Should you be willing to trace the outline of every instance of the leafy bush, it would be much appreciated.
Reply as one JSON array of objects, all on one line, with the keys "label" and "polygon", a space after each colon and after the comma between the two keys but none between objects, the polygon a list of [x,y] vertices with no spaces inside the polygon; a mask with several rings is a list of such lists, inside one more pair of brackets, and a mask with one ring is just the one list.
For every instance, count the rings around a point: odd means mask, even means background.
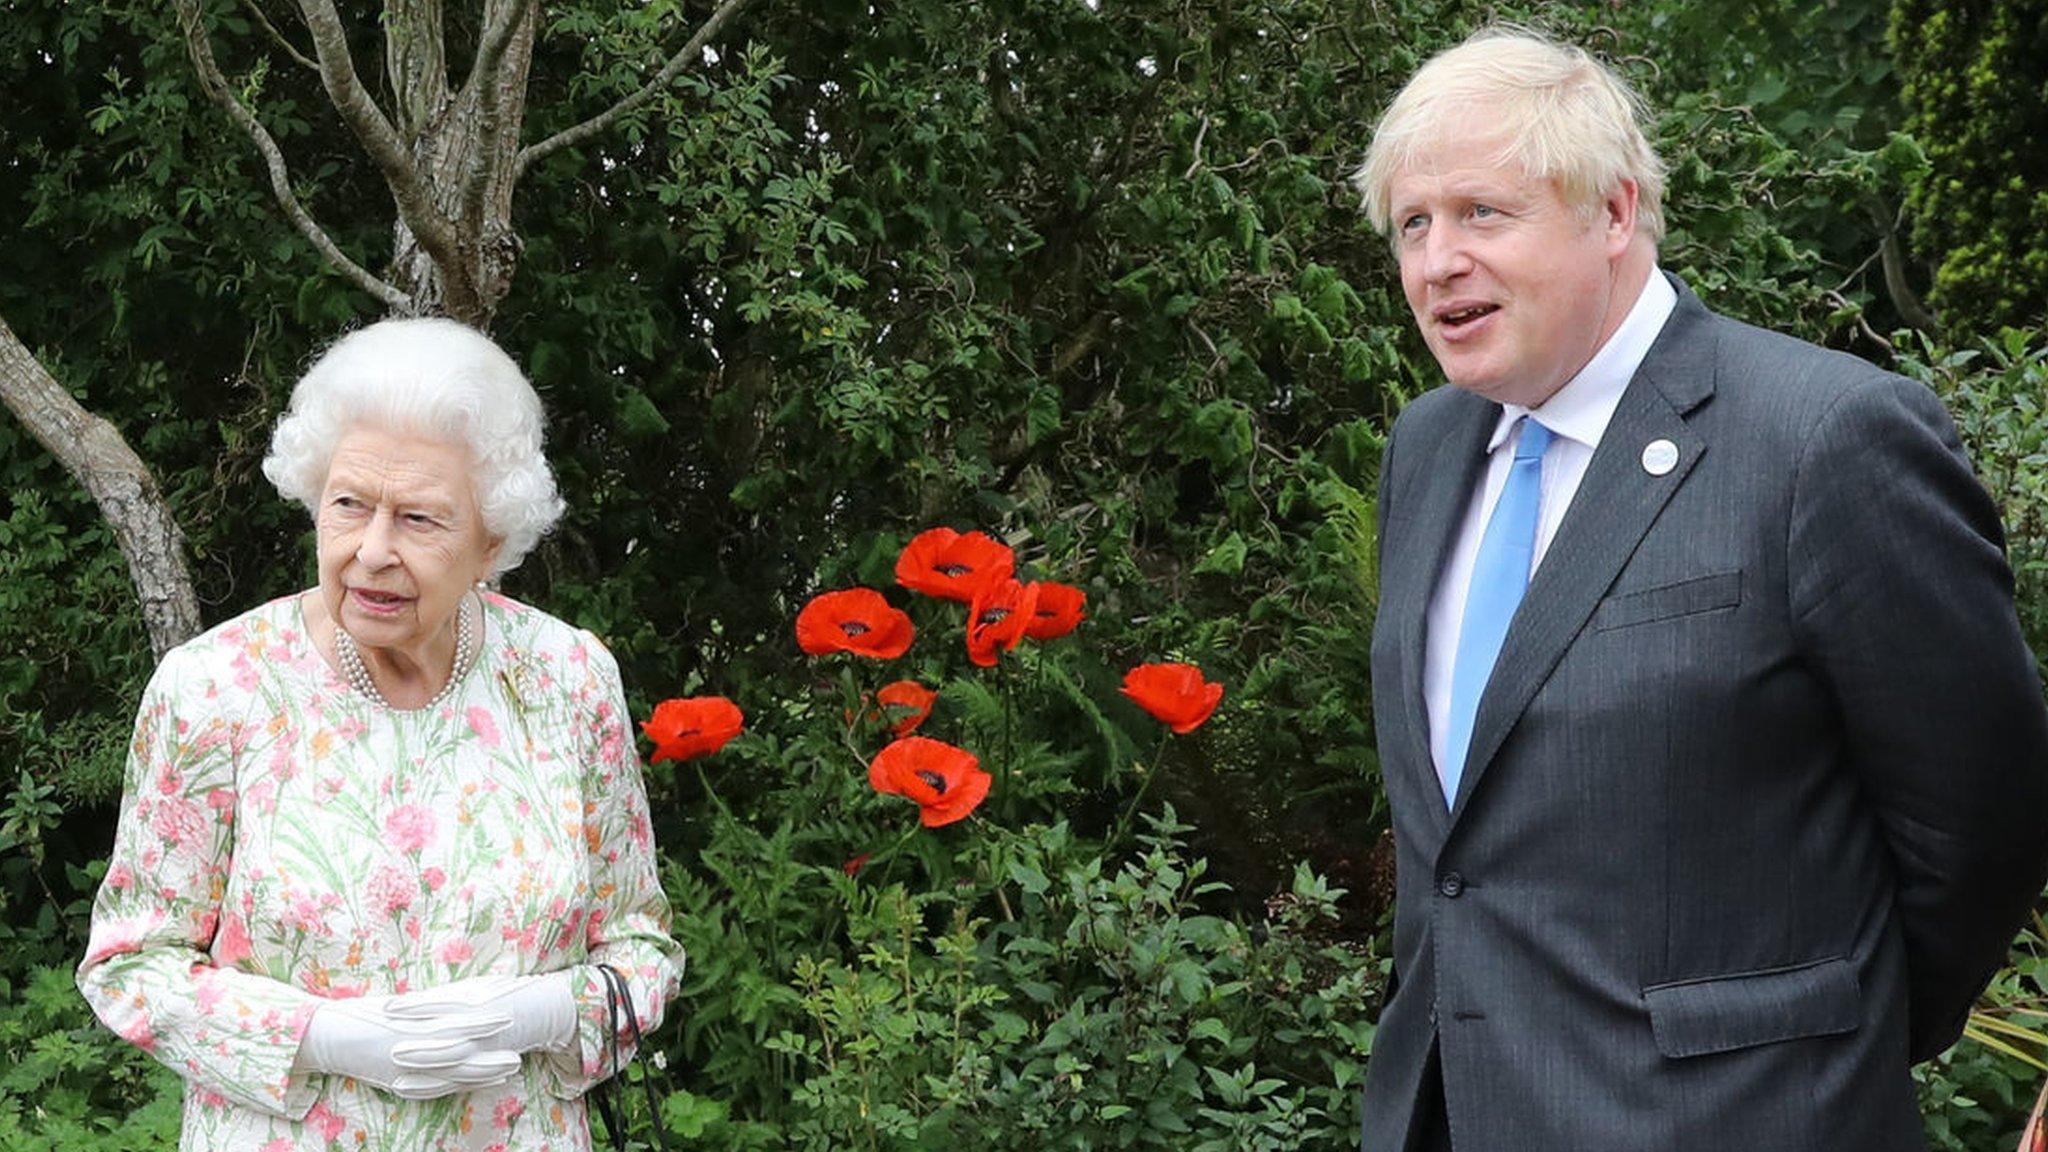
[{"label": "leafy bush", "polygon": [[1996,975],[1971,1016],[1963,1042],[1938,1059],[1914,1068],[1929,1136],[1934,1147],[1955,1152],[2013,1146],[2048,1066],[2048,924],[2037,914],[2015,942],[2008,968]]},{"label": "leafy bush", "polygon": [[[715,757],[667,763],[658,723],[654,795],[679,799],[681,846],[665,876],[693,964],[685,1001],[692,1009],[673,1048],[684,1086],[668,1106],[675,1127],[711,1148],[1058,1148],[1289,1149],[1340,1146],[1356,1132],[1356,1093],[1372,1031],[1368,1002],[1379,980],[1370,949],[1337,941],[1339,891],[1303,867],[1257,918],[1221,916],[1228,893],[1187,850],[1188,824],[1143,811],[1156,782],[1186,771],[1215,726],[1246,708],[1231,696],[1217,712],[1213,687],[1191,712],[1132,697],[1189,734],[1174,738],[1117,696],[1111,666],[1088,640],[1116,589],[1092,588],[1089,620],[1070,636],[1071,614],[1051,624],[1046,638],[992,656],[961,636],[992,617],[980,596],[963,608],[915,572],[954,570],[921,550],[923,535],[904,552],[927,560],[901,583],[933,593],[907,605],[916,625],[868,591],[822,595],[799,615],[798,632],[818,658],[812,674],[748,699],[749,731]],[[962,811],[947,792],[922,802],[936,827],[920,828],[882,765],[910,747],[979,751],[994,790]],[[925,711],[883,712],[867,682],[905,675],[942,688]],[[1009,549],[979,538],[977,568],[1008,573]],[[849,611],[859,624],[843,638],[827,622]],[[1018,587],[1002,575],[983,587]]]},{"label": "leafy bush", "polygon": [[[698,959],[676,1063],[682,1087],[669,1107],[678,1129],[711,1149],[1171,1149],[1181,1152],[1346,1148],[1356,1137],[1358,1088],[1372,1033],[1369,1008],[1379,977],[1369,955],[1330,939],[1338,895],[1305,869],[1255,927],[1204,912],[1200,900],[1214,893],[1169,807],[1140,840],[1141,852],[1119,868],[1064,824],[1030,825],[1011,835],[951,839],[938,862],[954,883],[892,879],[794,859],[795,837],[721,820],[704,858],[716,881],[678,879],[687,945]],[[779,926],[763,941],[763,916]]]},{"label": "leafy bush", "polygon": [[[59,886],[43,885],[46,902],[12,909],[0,925],[0,1147],[13,1152],[72,1152],[77,1149],[153,1151],[175,1146],[182,1103],[182,1082],[173,1074],[98,1024],[76,991],[71,972],[84,946],[85,896],[104,873],[103,862],[88,868],[65,866]],[[18,795],[0,823],[0,867],[12,884],[21,881],[29,854],[9,851],[25,843],[25,831],[48,818]]]},{"label": "leafy bush", "polygon": [[1902,77],[1906,118],[1902,128],[1918,140],[1927,155],[1927,168],[1912,185],[1913,245],[1936,268],[1931,300],[1954,331],[1986,333],[2001,325],[2039,324],[2048,318],[2048,154],[2038,144],[2048,130],[2048,4],[2040,0],[1898,0],[1892,11],[1890,43]]}]

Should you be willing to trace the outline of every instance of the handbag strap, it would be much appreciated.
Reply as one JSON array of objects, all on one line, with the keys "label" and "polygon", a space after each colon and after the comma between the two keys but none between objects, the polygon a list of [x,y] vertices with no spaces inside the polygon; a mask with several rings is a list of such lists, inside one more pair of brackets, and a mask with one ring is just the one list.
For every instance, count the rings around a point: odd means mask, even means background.
[{"label": "handbag strap", "polygon": [[[613,1078],[624,1074],[626,1061],[620,1038],[629,1035],[636,1053],[643,1044],[643,1032],[624,977],[613,965],[601,963],[596,966],[605,989],[607,1025],[605,1049]],[[611,1136],[615,1152],[628,1152],[622,1110],[607,1090],[610,1084],[599,1084],[592,1092],[598,1112]],[[652,1070],[642,1070],[641,1083],[648,1104],[655,1145],[664,1152],[669,1152],[659,1101],[652,1083]]]}]

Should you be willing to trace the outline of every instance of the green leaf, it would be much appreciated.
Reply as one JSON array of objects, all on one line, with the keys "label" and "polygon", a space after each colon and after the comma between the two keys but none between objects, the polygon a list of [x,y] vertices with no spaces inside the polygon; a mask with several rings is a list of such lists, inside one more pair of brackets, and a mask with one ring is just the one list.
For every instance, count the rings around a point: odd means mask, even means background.
[{"label": "green leaf", "polygon": [[1210,574],[1232,577],[1242,574],[1247,554],[1247,546],[1243,537],[1237,531],[1233,531],[1211,548],[1193,570],[1199,574]]},{"label": "green leaf", "polygon": [[665,435],[671,430],[671,425],[649,398],[639,389],[628,386],[621,389],[617,405],[617,418],[620,429],[628,435],[637,438],[653,438]]}]

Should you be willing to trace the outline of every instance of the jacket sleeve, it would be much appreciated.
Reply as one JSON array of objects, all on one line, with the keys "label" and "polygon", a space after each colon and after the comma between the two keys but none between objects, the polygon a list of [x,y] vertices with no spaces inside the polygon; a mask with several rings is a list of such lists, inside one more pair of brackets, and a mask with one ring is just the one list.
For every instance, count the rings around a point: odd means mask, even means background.
[{"label": "jacket sleeve", "polygon": [[635,1053],[629,1024],[613,1029],[605,980],[598,966],[607,964],[622,976],[642,1035],[650,1034],[662,1023],[679,988],[685,957],[670,933],[671,910],[660,884],[647,797],[616,662],[594,637],[585,637],[593,686],[582,750],[585,760],[584,836],[589,897],[584,962],[570,969],[578,1013],[578,1037],[573,1059],[550,1061],[552,1092],[567,1097],[578,1095],[617,1072]]},{"label": "jacket sleeve", "polygon": [[2048,875],[2048,718],[2035,665],[2020,634],[1996,509],[1970,471],[1948,416],[1925,387],[1874,371],[1844,392],[1817,424],[1798,463],[1788,544],[1795,630],[1840,709],[1845,760],[1858,775],[1882,829],[1896,872],[1896,914],[1903,930],[1908,970],[1910,1053],[1916,1062],[1939,1053],[1959,1036],[1972,1002],[2004,960],[2012,937]]},{"label": "jacket sleeve", "polygon": [[318,1096],[308,1077],[291,1072],[298,1042],[318,1000],[284,981],[235,966],[248,956],[247,938],[237,922],[222,923],[221,902],[231,868],[237,801],[235,750],[240,741],[238,723],[220,714],[217,684],[201,673],[189,650],[169,653],[145,690],[127,760],[124,795],[108,870],[94,902],[87,955],[77,971],[77,985],[103,1024],[185,1078],[196,1091],[264,1112],[299,1120]]}]

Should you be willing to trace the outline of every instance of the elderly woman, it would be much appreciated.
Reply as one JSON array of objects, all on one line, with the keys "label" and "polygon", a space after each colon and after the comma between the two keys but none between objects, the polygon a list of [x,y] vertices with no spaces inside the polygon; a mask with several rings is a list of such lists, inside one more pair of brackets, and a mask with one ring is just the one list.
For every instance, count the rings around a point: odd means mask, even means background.
[{"label": "elderly woman", "polygon": [[316,525],[318,585],[235,618],[168,654],[146,689],[132,742],[120,824],[77,982],[103,1022],[186,1078],[182,1149],[583,1149],[590,1139],[582,1096],[630,1052],[629,1006],[642,1030],[659,1024],[683,965],[658,880],[636,751],[614,659],[592,635],[486,589],[488,579],[516,567],[562,510],[542,449],[540,401],[513,362],[485,337],[447,320],[389,320],[341,339],[298,384],[263,468],[282,493],[308,507]]}]

